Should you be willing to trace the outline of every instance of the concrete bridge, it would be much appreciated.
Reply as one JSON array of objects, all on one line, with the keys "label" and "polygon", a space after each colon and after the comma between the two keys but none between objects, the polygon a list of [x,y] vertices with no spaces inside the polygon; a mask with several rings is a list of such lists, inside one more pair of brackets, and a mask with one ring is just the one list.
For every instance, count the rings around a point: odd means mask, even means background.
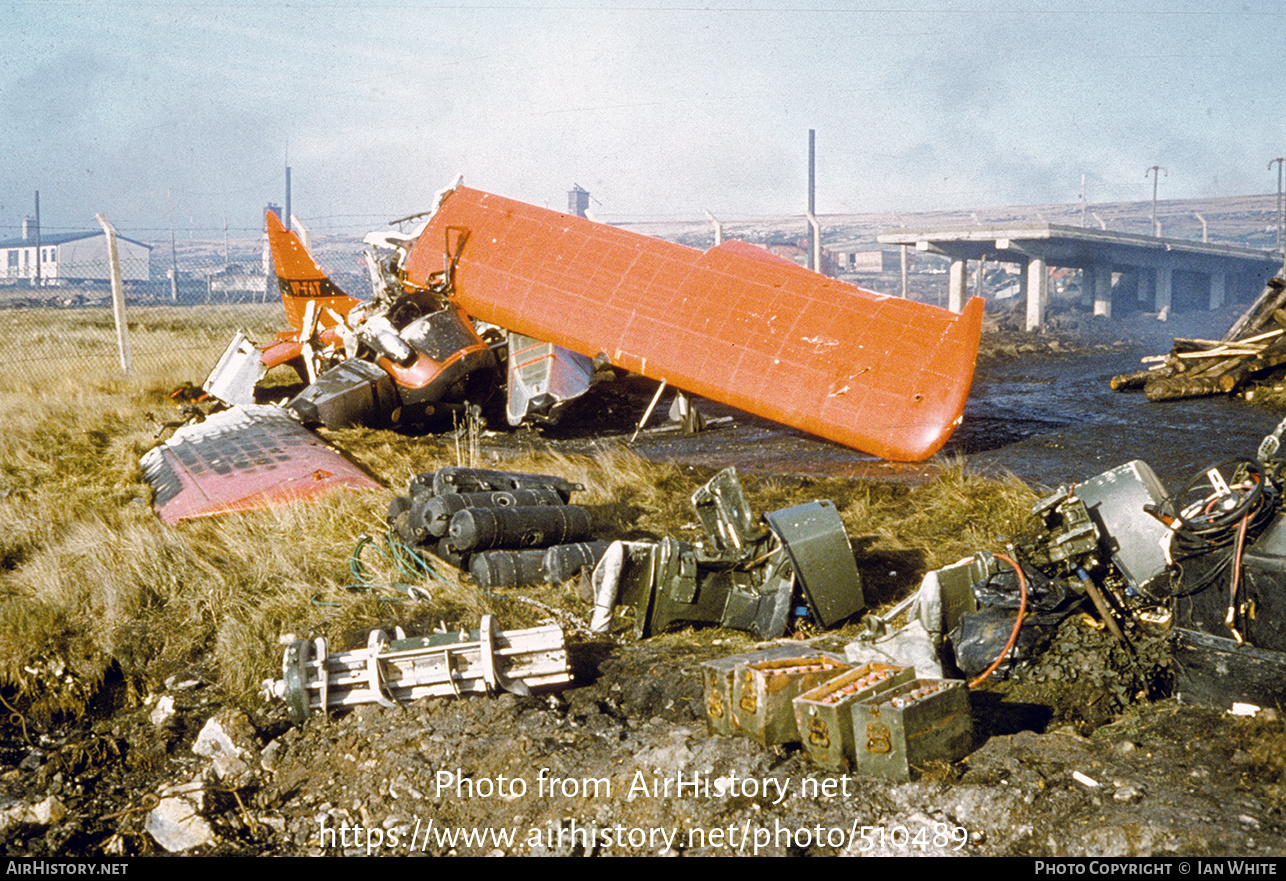
[{"label": "concrete bridge", "polygon": [[1081,268],[1095,315],[1112,316],[1114,273],[1135,276],[1138,302],[1152,305],[1148,311],[1221,307],[1234,290],[1251,290],[1256,296],[1266,280],[1282,270],[1282,255],[1248,248],[1037,222],[998,225],[886,230],[877,237],[880,244],[894,244],[950,257],[948,307],[959,312],[966,299],[967,264],[969,260],[1019,264],[1020,295],[1026,298],[1026,328],[1033,331],[1043,326],[1049,298],[1049,267]]}]

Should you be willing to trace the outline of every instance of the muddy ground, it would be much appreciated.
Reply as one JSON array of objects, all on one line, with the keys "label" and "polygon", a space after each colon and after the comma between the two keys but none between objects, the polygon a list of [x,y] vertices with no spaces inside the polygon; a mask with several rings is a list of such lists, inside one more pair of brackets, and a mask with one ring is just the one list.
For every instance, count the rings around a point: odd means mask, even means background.
[{"label": "muddy ground", "polygon": [[[796,747],[765,749],[752,740],[708,734],[698,664],[727,652],[731,645],[694,646],[678,636],[621,646],[601,639],[571,642],[578,684],[554,696],[430,699],[391,709],[374,706],[292,727],[279,707],[228,708],[199,681],[175,682],[137,708],[56,732],[28,732],[32,745],[10,735],[4,749],[4,850],[10,855],[164,854],[158,838],[187,853],[238,855],[403,854],[607,855],[726,854],[821,855],[1279,855],[1286,852],[1283,732],[1276,717],[1244,719],[1166,699],[1121,705],[1122,697],[1101,674],[1111,650],[1077,617],[1063,626],[1076,652],[1051,652],[1060,662],[1029,671],[1018,681],[974,692],[975,750],[956,764],[934,763],[909,784],[818,771]],[[157,712],[172,699],[173,715]]]},{"label": "muddy ground", "polygon": [[[197,667],[149,695],[109,682],[94,713],[44,728],[14,712],[0,724],[0,840],[6,855],[77,856],[181,853],[223,855],[728,855],[896,855],[1003,856],[1286,855],[1286,727],[1272,710],[1249,719],[1171,699],[1164,641],[1150,643],[1146,676],[1136,675],[1110,637],[1079,615],[1065,621],[1038,660],[972,692],[973,746],[961,761],[930,763],[908,784],[818,770],[797,746],[765,748],[750,739],[709,733],[699,672],[702,662],[755,647],[743,634],[682,633],[638,642],[567,632],[575,683],[552,695],[424,699],[398,708],[368,707],[294,726],[280,703],[229,704]],[[854,630],[815,637],[814,646],[839,651]]]}]

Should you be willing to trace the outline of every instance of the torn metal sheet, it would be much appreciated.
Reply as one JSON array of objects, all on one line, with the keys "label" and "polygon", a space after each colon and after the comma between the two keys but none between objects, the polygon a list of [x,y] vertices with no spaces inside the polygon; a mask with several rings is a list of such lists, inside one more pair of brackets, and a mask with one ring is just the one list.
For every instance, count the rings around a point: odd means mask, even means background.
[{"label": "torn metal sheet", "polygon": [[890,460],[921,461],[939,450],[960,421],[972,380],[984,303],[975,297],[959,315],[936,307],[878,294],[808,271],[752,245],[728,241],[705,252],[459,186],[446,194],[405,261],[405,277],[413,284],[427,284],[434,275],[449,274],[452,300],[472,317],[594,357],[602,353],[618,368],[669,382],[682,389]]},{"label": "torn metal sheet", "polygon": [[202,386],[207,393],[229,405],[253,404],[255,386],[266,375],[267,367],[263,362],[260,350],[251,343],[243,331],[238,331]]},{"label": "torn metal sheet", "polygon": [[281,680],[264,683],[268,694],[286,702],[292,721],[302,722],[311,714],[373,702],[387,707],[423,697],[494,693],[502,690],[529,696],[533,691],[557,688],[572,682],[562,629],[556,624],[503,632],[496,627],[492,616],[486,615],[476,630],[408,638],[399,631],[392,637],[381,630],[372,630],[365,649],[330,654],[325,638],[295,641],[284,650]]},{"label": "torn metal sheet", "polygon": [[141,461],[144,477],[154,491],[154,508],[162,521],[171,524],[183,519],[263,508],[291,501],[315,498],[340,486],[378,488],[379,484],[280,408],[268,405],[248,405],[213,414],[201,422],[180,427],[168,442],[146,453]]},{"label": "torn metal sheet", "polygon": [[508,333],[508,394],[506,412],[508,423],[515,426],[532,417],[555,421],[559,409],[588,390],[594,375],[593,360],[562,347],[516,333]]}]

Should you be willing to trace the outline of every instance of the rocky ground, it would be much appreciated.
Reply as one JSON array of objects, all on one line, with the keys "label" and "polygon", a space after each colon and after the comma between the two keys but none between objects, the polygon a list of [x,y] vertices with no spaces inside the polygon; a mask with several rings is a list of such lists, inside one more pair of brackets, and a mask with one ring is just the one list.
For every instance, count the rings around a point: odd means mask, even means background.
[{"label": "rocky ground", "polygon": [[[707,728],[699,664],[734,650],[730,644],[698,645],[683,634],[629,644],[574,637],[568,640],[577,682],[556,695],[431,698],[390,709],[373,706],[292,726],[280,704],[230,707],[198,679],[173,682],[135,708],[47,732],[25,729],[11,717],[2,750],[0,837],[6,855],[132,855],[174,852],[229,855],[414,854],[669,855],[730,854],[817,855],[1266,855],[1286,853],[1284,728],[1273,712],[1252,719],[1144,696],[1120,686],[1109,638],[1077,617],[1067,620],[1039,663],[973,693],[974,749],[963,761],[930,763],[912,783],[820,771],[798,747],[765,748],[749,738],[712,735]],[[822,637],[819,648],[839,648],[835,637]]]}]

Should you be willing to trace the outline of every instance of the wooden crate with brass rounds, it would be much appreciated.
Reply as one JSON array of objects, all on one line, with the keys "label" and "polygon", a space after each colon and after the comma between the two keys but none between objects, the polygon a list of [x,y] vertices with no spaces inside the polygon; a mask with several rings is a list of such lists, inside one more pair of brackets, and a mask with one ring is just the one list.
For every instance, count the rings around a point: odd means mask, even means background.
[{"label": "wooden crate with brass rounds", "polygon": [[766,649],[734,655],[709,661],[702,664],[702,672],[707,718],[711,732],[728,736],[740,733],[733,718],[731,707],[734,700],[733,693],[736,671],[748,664],[778,659],[790,659],[828,657],[837,661],[843,661],[842,657],[821,653],[806,646],[777,645]]},{"label": "wooden crate with brass rounds", "polygon": [[914,668],[874,662],[848,671],[813,688],[793,700],[792,705],[801,742],[814,763],[829,770],[842,771],[853,767],[855,753],[852,714],[852,707],[859,702],[870,699],[915,678]]},{"label": "wooden crate with brass rounds", "polygon": [[955,761],[967,755],[972,745],[972,724],[967,690],[962,680],[916,679],[853,706],[852,714],[855,743],[855,772],[897,781],[906,781],[929,761]]},{"label": "wooden crate with brass rounds", "polygon": [[749,664],[735,670],[732,709],[734,723],[741,731],[765,745],[796,742],[800,739],[792,704],[793,698],[853,668],[846,663],[823,657],[797,659],[773,660]]}]

